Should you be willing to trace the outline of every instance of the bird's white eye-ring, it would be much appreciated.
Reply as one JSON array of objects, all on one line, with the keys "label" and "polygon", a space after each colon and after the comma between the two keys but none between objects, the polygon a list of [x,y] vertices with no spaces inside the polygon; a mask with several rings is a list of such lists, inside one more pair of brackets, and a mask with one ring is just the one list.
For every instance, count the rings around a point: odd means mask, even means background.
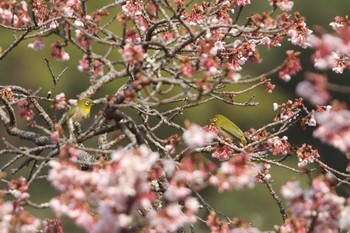
[{"label": "bird's white eye-ring", "polygon": [[89,100],[88,102],[87,100],[85,103],[86,106],[89,106],[90,104]]},{"label": "bird's white eye-ring", "polygon": [[216,120],[217,122],[217,118],[213,118],[214,123]]}]

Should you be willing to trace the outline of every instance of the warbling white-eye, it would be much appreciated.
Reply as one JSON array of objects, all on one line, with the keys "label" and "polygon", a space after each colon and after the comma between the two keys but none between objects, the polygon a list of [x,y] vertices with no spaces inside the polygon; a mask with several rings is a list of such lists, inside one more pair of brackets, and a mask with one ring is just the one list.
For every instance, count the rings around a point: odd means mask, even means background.
[{"label": "warbling white-eye", "polygon": [[214,123],[219,132],[219,136],[220,135],[225,138],[229,138],[235,143],[246,145],[247,141],[241,129],[234,123],[222,115],[218,114],[211,119],[209,120],[213,123]]},{"label": "warbling white-eye", "polygon": [[69,109],[67,113],[62,121],[61,125],[64,126],[66,125],[69,119],[71,119],[73,123],[76,122],[80,122],[88,118],[90,114],[91,108],[92,107],[94,103],[93,100],[89,99],[90,98],[86,98],[79,101],[78,101],[77,105]]}]

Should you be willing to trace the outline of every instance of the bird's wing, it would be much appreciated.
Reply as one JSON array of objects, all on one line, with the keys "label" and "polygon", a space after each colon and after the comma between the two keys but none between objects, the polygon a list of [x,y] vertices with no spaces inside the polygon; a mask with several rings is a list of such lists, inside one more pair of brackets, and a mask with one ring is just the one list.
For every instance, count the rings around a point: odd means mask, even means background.
[{"label": "bird's wing", "polygon": [[241,138],[243,134],[242,130],[236,125],[233,122],[229,122],[230,126],[231,129],[229,133],[235,137],[239,139],[241,139]]},{"label": "bird's wing", "polygon": [[[227,130],[221,127],[220,128],[220,129],[229,135],[230,135],[234,138],[239,139],[237,140],[241,140],[242,134],[241,135],[236,132],[235,132],[232,130]],[[236,129],[240,130],[239,129],[239,128],[236,127]]]}]

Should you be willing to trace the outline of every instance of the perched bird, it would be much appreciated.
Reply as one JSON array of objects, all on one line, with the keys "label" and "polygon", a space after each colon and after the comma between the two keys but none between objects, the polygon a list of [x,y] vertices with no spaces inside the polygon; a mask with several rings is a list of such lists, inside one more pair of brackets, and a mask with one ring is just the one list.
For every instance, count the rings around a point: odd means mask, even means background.
[{"label": "perched bird", "polygon": [[80,122],[88,118],[90,114],[91,108],[92,107],[94,103],[93,100],[89,99],[90,98],[86,98],[79,101],[78,101],[77,105],[69,109],[67,113],[63,119],[61,123],[62,127],[64,127],[67,123],[70,118],[74,124],[75,121],[76,122]]},{"label": "perched bird", "polygon": [[235,143],[246,145],[247,141],[241,129],[234,123],[222,115],[218,114],[211,119],[209,120],[213,123],[214,123],[219,132],[219,136],[220,135],[225,138],[229,138]]}]

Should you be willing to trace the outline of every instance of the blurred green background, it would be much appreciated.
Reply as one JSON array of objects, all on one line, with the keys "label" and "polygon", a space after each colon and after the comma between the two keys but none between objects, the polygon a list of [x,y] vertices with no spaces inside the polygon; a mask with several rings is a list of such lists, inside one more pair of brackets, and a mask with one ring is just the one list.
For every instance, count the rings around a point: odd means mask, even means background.
[{"label": "blurred green background", "polygon": [[[284,58],[286,49],[294,49],[302,52],[301,59],[304,71],[298,73],[288,84],[282,81],[276,77],[272,77],[272,83],[277,85],[273,94],[266,94],[264,88],[260,88],[251,93],[237,98],[238,101],[244,101],[255,95],[253,101],[260,104],[255,107],[235,107],[215,102],[184,111],[184,115],[178,117],[175,121],[182,124],[186,118],[201,125],[208,125],[208,119],[216,113],[221,113],[232,119],[245,131],[252,127],[259,128],[265,124],[271,122],[275,114],[272,107],[273,102],[281,103],[295,98],[294,92],[296,84],[303,79],[303,72],[308,70],[315,71],[309,57],[312,52],[310,49],[304,50],[285,42],[283,47],[268,50],[260,49],[263,60],[261,64],[248,65],[243,68],[242,76],[249,75],[253,77],[268,71],[281,63]],[[53,72],[57,75],[66,67],[68,68],[54,91],[53,96],[61,92],[65,93],[67,98],[74,98],[89,86],[89,77],[85,74],[80,73],[77,69],[78,61],[82,56],[81,52],[70,45],[66,50],[70,55],[71,59],[66,62],[59,62],[50,58],[50,44],[58,39],[57,37],[43,39],[46,46],[44,50],[36,52],[26,47],[30,40],[21,43],[0,62],[0,85],[19,85],[28,89],[35,90],[40,89],[39,95],[46,96],[52,84],[52,80],[43,58],[49,58]],[[227,215],[245,218],[255,226],[263,230],[271,230],[273,226],[282,222],[277,205],[268,192],[265,185],[261,184],[252,190],[234,191],[228,193],[218,194],[217,190],[211,189],[204,189],[201,193],[210,204]],[[296,0],[293,8],[306,17],[307,24],[312,28],[316,25],[320,25],[327,31],[331,31],[329,24],[337,15],[344,16],[349,13],[350,5],[349,0],[312,0],[306,1]],[[303,130],[295,127],[286,133],[291,143],[300,144],[305,143],[311,143],[318,149],[321,155],[321,159],[334,168],[344,171],[347,161],[344,155],[338,151],[320,143],[312,137],[312,129]],[[44,179],[31,186],[32,201],[39,203],[49,201],[55,192]],[[274,167],[271,171],[274,189],[280,194],[280,186],[293,177],[303,180],[307,188],[308,177],[288,172],[284,169]],[[262,1],[252,0],[253,4],[244,10],[241,18],[241,22],[252,12],[269,11],[268,0]],[[13,41],[12,31],[0,29],[0,45],[4,51]],[[343,75],[337,75],[331,72],[327,72],[330,81],[334,83],[349,84],[348,76],[349,72],[345,71]],[[125,80],[121,80],[111,84],[99,92],[95,98],[102,97],[107,94],[114,93]],[[65,232],[84,232],[75,227],[70,221],[63,217]],[[95,8],[115,1],[87,1],[89,11]],[[44,218],[54,217],[50,210],[31,210],[35,215]],[[1,136],[6,138],[15,145],[20,146],[15,138],[8,138],[2,124],[0,130]],[[332,93],[334,97],[349,103],[348,95]],[[295,167],[297,163],[295,159],[289,159],[288,164]],[[3,154],[0,165],[11,158]],[[93,110],[92,115],[96,115],[100,109],[96,106]],[[240,90],[242,86],[234,86],[232,90]],[[108,18],[114,16],[117,10],[113,10]],[[120,31],[117,25],[112,31]],[[338,190],[343,195],[348,195],[348,193]],[[26,174],[26,170],[15,175]],[[44,104],[45,108],[49,109],[49,104]],[[60,118],[60,114],[52,117]],[[20,126],[25,128],[25,122]],[[11,174],[7,170],[9,179]],[[4,144],[0,144],[1,149]]]}]

